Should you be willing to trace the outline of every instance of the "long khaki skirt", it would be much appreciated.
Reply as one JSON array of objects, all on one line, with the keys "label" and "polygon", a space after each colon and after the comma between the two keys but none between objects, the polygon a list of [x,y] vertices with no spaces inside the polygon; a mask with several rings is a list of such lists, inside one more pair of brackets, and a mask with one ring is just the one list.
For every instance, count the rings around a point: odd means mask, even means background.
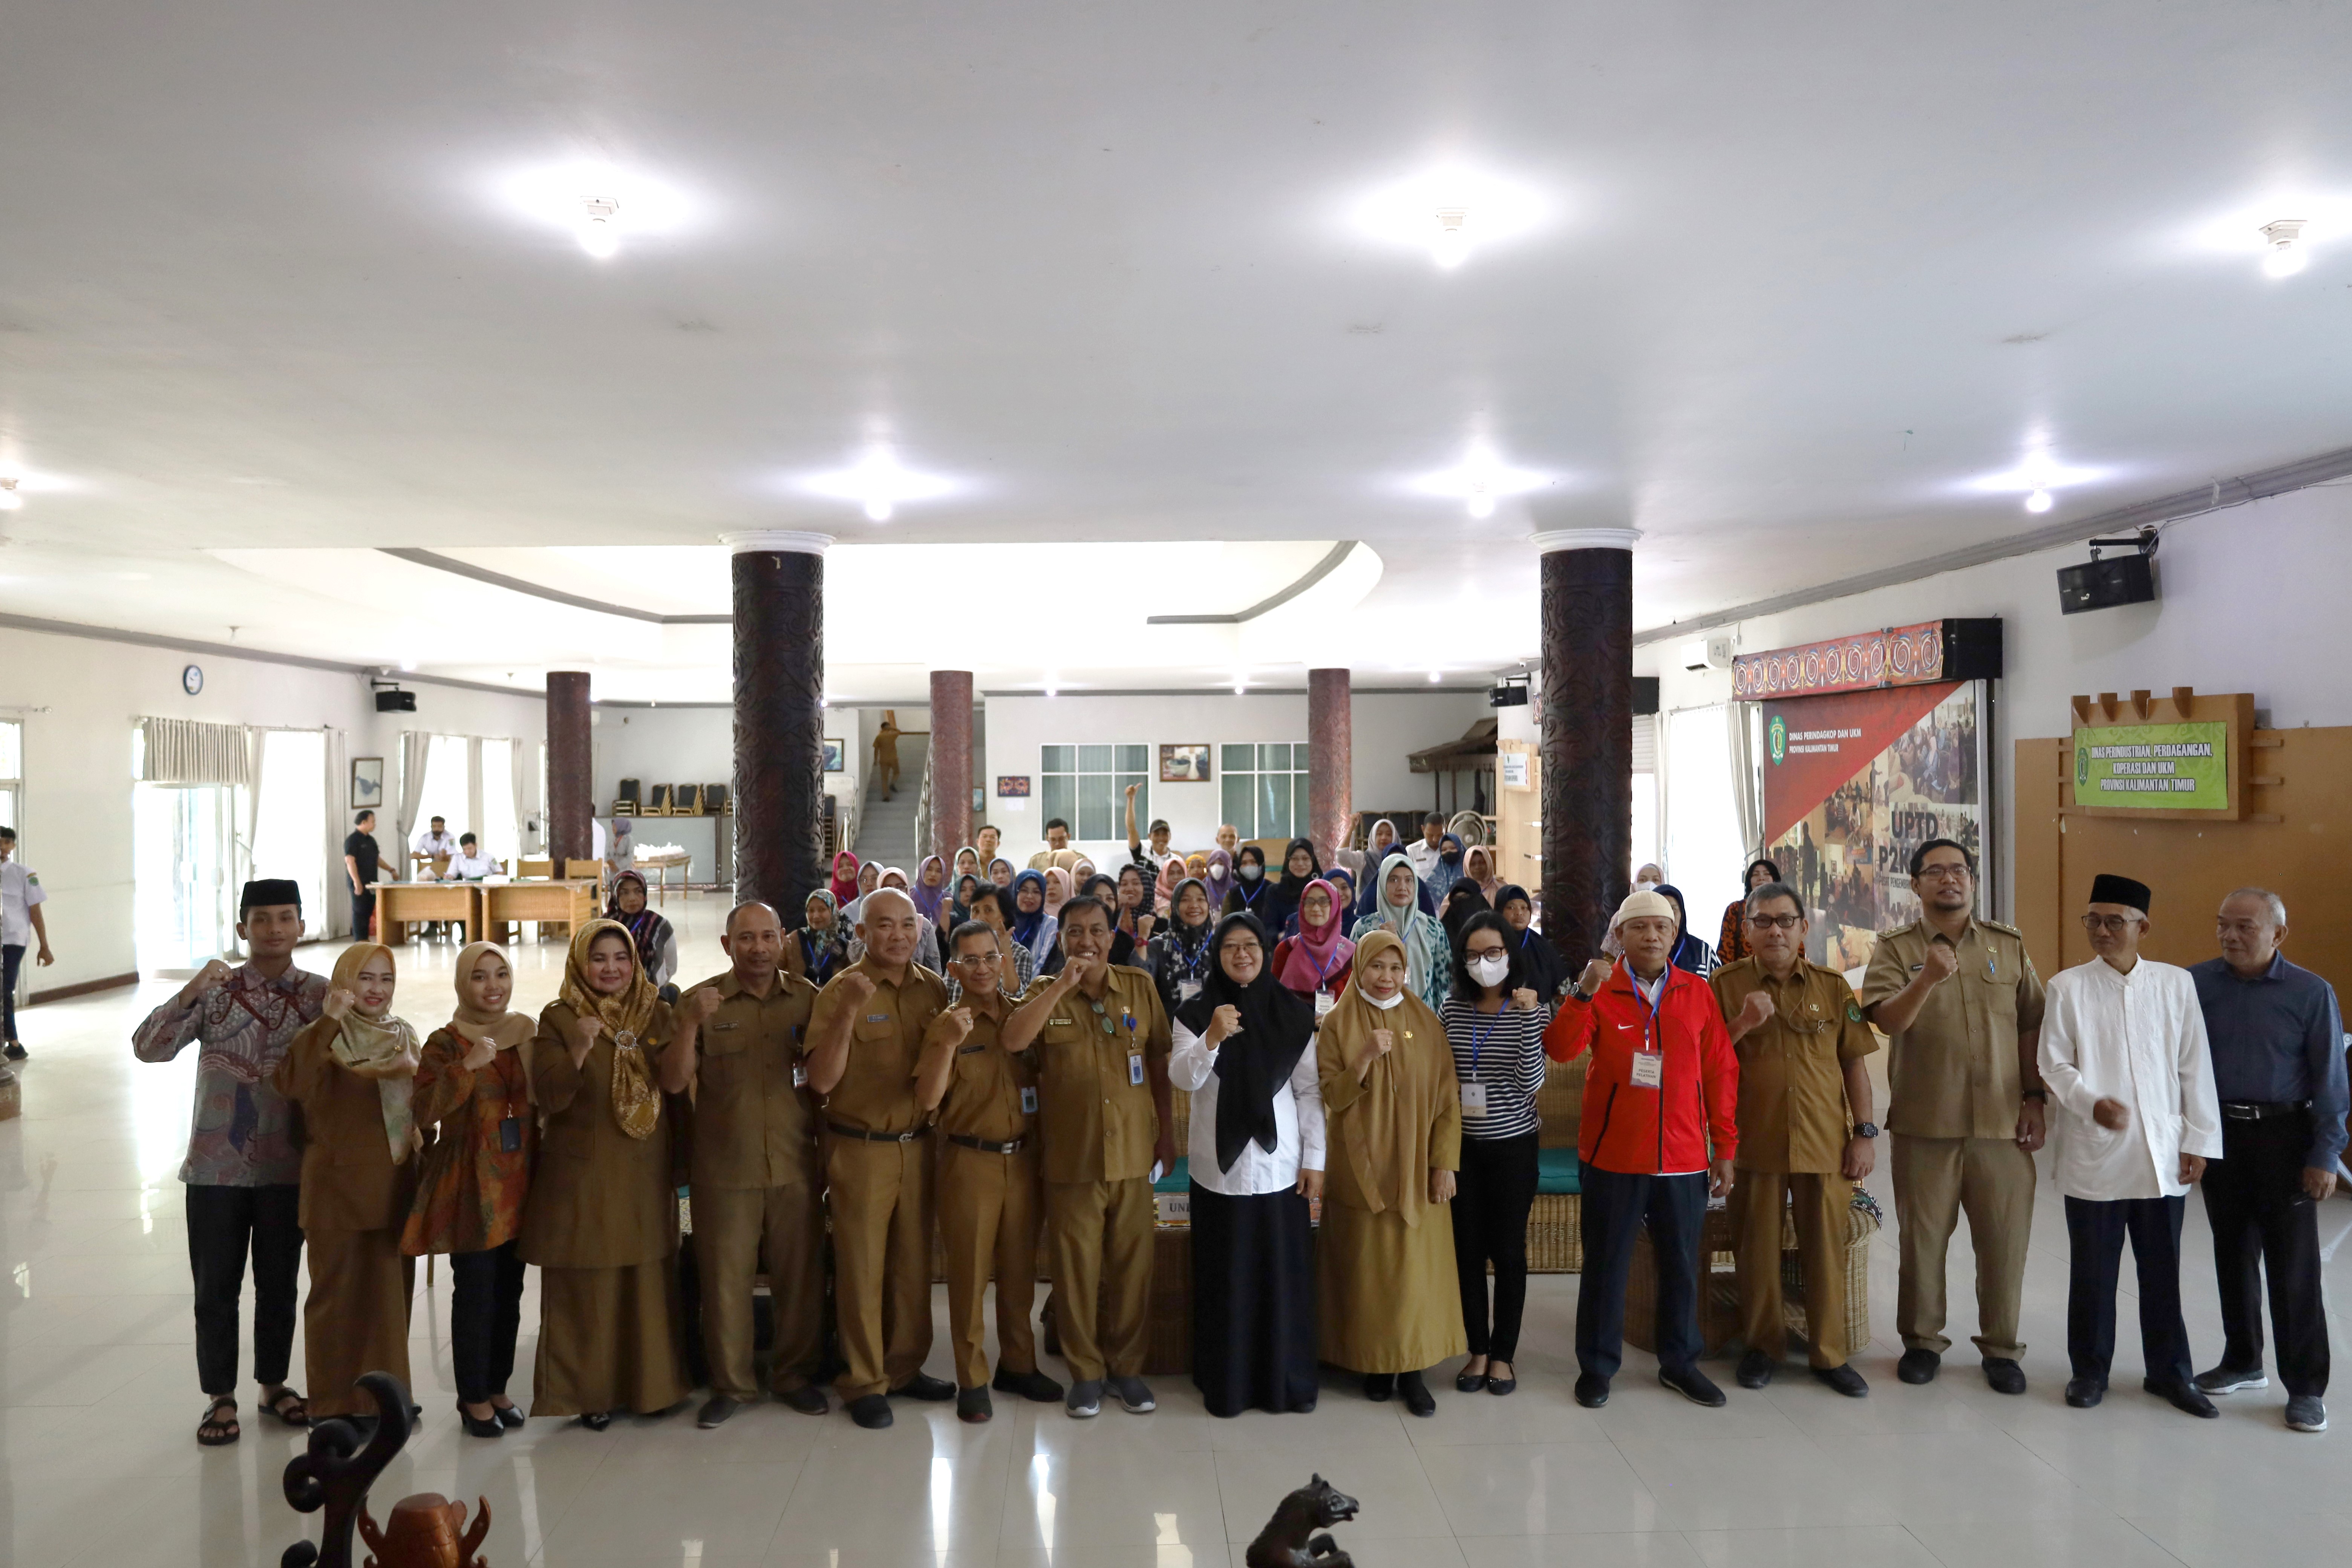
[{"label": "long khaki skirt", "polygon": [[681,1305],[674,1255],[641,1265],[606,1268],[541,1268],[541,1316],[530,1414],[534,1416],[567,1416],[624,1410],[648,1415],[672,1407],[688,1395],[680,1344]]},{"label": "long khaki skirt", "polygon": [[1423,1370],[1467,1350],[1454,1253],[1450,1205],[1425,1205],[1418,1226],[1408,1226],[1392,1212],[1373,1212],[1327,1202],[1317,1241],[1318,1350],[1322,1361],[1363,1373],[1393,1373]]},{"label": "long khaki skirt", "polygon": [[303,1310],[308,1408],[314,1416],[377,1415],[373,1397],[354,1385],[362,1373],[386,1371],[410,1385],[408,1339],[416,1259],[401,1253],[399,1228],[365,1231],[310,1230],[305,1236],[310,1284]]}]

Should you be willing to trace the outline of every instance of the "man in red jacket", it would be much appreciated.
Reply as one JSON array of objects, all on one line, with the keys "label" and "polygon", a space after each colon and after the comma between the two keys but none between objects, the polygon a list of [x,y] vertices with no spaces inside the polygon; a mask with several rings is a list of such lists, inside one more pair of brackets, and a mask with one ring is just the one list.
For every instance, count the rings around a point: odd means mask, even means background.
[{"label": "man in red jacket", "polygon": [[1626,1285],[1636,1236],[1646,1220],[1656,1273],[1656,1342],[1662,1384],[1705,1406],[1722,1406],[1726,1396],[1696,1365],[1702,1350],[1696,1310],[1701,1227],[1708,1197],[1727,1195],[1734,1182],[1738,1061],[1712,990],[1703,979],[1668,964],[1679,931],[1674,904],[1658,893],[1637,890],[1618,909],[1612,926],[1626,955],[1618,964],[1596,958],[1562,998],[1544,1037],[1548,1055],[1565,1063],[1590,1047],[1593,1055],[1583,1094],[1580,1148],[1584,1268],[1580,1288],[1575,1345],[1581,1373],[1573,1391],[1580,1405],[1594,1409],[1605,1404],[1621,1360]]}]

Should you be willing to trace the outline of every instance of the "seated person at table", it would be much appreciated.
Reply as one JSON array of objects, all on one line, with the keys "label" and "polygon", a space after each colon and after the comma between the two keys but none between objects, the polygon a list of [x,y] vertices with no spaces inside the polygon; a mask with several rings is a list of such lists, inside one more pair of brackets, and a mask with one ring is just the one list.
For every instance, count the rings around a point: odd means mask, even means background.
[{"label": "seated person at table", "polygon": [[480,880],[501,872],[499,862],[481,852],[477,835],[467,832],[459,837],[457,853],[450,861],[446,875],[451,880]]}]

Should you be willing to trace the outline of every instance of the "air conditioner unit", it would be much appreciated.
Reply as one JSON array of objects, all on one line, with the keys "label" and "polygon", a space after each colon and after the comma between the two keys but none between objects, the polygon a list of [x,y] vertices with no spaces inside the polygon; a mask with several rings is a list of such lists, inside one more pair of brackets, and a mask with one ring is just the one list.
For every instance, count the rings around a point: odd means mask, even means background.
[{"label": "air conditioner unit", "polygon": [[1686,670],[1696,671],[1710,668],[1728,670],[1733,667],[1735,656],[1734,639],[1728,636],[1693,639],[1681,646],[1681,664]]}]

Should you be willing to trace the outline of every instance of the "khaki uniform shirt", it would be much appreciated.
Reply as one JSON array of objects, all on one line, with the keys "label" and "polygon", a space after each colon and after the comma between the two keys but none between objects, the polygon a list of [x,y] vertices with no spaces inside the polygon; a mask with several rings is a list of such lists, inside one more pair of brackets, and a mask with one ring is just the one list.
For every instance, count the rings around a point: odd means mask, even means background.
[{"label": "khaki uniform shirt", "polygon": [[1843,1065],[1876,1051],[1877,1043],[1847,983],[1838,972],[1801,960],[1787,980],[1776,980],[1751,956],[1721,968],[1709,981],[1727,1023],[1739,1014],[1750,994],[1762,989],[1774,999],[1775,1016],[1738,1041],[1738,1150],[1735,1163],[1740,1168],[1771,1173],[1831,1173],[1840,1172],[1852,1125],[1843,1079]]},{"label": "khaki uniform shirt", "polygon": [[781,971],[764,1001],[744,989],[731,971],[693,988],[715,990],[722,999],[719,1008],[700,1027],[690,1151],[690,1183],[696,1189],[755,1190],[795,1185],[817,1180],[816,1121],[811,1098],[794,1084],[818,988],[801,977]]},{"label": "khaki uniform shirt", "polygon": [[[677,1250],[679,1219],[671,1160],[673,1121],[666,1106],[650,1137],[632,1139],[617,1124],[611,1094],[615,1047],[609,1031],[600,1035],[578,1068],[564,1043],[576,1014],[560,1000],[542,1009],[538,1035],[519,1048],[531,1052],[531,1079],[536,1105],[544,1119],[538,1162],[525,1204],[520,1250],[524,1262],[545,1268],[607,1268],[634,1267],[670,1256]],[[662,1052],[676,1032],[668,1005],[657,1004],[639,1043],[657,1085]]]},{"label": "khaki uniform shirt", "polygon": [[851,973],[863,973],[876,984],[875,993],[861,1005],[853,1026],[845,1074],[824,1102],[826,1121],[861,1131],[902,1133],[917,1130],[924,1120],[913,1088],[923,1033],[946,1005],[947,982],[938,974],[910,962],[904,983],[893,985],[869,956],[842,971],[817,995],[806,1033],[811,1043],[822,1041],[845,1001],[840,981]]},{"label": "khaki uniform shirt", "polygon": [[[1890,1037],[1888,1131],[1924,1137],[2013,1139],[2022,1093],[2018,1054],[2019,1035],[2041,1026],[2044,1004],[2043,988],[2015,928],[1973,920],[1958,944],[1958,969],[1929,993],[1910,1029]],[[1860,995],[1865,1010],[1902,991],[1920,971],[1935,931],[1924,920],[1879,934]]]},{"label": "khaki uniform shirt", "polygon": [[[999,1043],[1000,1023],[973,1007],[971,1032],[958,1049],[947,1089],[939,1108],[938,1124],[945,1134],[974,1138],[999,1144],[1031,1137],[1034,1111],[1024,1108],[1036,1106],[1036,1074],[1031,1060],[1036,1050],[1017,1054],[1004,1051]],[[1009,996],[1002,1002],[1008,1018],[1014,1002]]]},{"label": "khaki uniform shirt", "polygon": [[[1115,966],[1108,969],[1104,994],[1098,1004],[1075,990],[1054,1008],[1027,1054],[1035,1058],[1045,1181],[1068,1183],[1111,1182],[1149,1176],[1159,1131],[1149,1062],[1156,1057],[1163,1067],[1171,1048],[1171,1028],[1151,976],[1145,971]],[[1024,996],[1032,999],[1055,982],[1041,975]]]},{"label": "khaki uniform shirt", "polygon": [[279,1093],[301,1107],[305,1136],[297,1220],[305,1230],[336,1231],[398,1230],[406,1220],[423,1160],[412,1148],[396,1163],[393,1158],[378,1082],[344,1068],[332,1057],[332,1043],[342,1028],[340,1021],[321,1016],[298,1033],[275,1068],[274,1083]]}]

